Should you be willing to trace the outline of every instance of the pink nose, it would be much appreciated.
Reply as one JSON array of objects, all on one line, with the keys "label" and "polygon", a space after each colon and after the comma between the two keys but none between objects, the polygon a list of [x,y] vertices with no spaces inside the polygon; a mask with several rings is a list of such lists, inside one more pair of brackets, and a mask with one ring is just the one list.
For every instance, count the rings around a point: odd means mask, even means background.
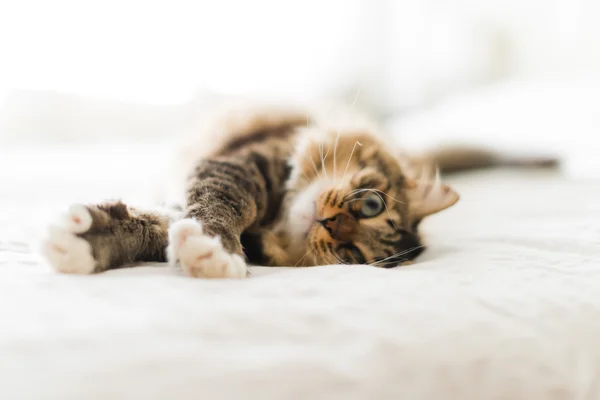
[{"label": "pink nose", "polygon": [[343,213],[339,213],[333,217],[319,220],[318,222],[327,230],[332,238],[337,240],[344,241],[350,241],[357,230],[357,222],[355,218],[350,215]]}]

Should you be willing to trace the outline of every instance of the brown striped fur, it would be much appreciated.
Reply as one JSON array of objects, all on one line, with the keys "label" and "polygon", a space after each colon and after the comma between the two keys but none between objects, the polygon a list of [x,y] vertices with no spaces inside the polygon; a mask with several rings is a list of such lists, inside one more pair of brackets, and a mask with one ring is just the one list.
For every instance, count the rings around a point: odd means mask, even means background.
[{"label": "brown striped fur", "polygon": [[[479,151],[444,153],[412,160],[391,149],[376,133],[374,128],[358,125],[335,129],[315,121],[301,112],[276,112],[272,111],[250,113],[244,117],[227,115],[223,123],[206,130],[195,145],[187,146],[182,157],[188,161],[185,195],[184,217],[201,222],[204,234],[218,238],[226,253],[243,255],[248,262],[276,266],[305,266],[345,263],[392,267],[414,259],[424,248],[417,228],[423,218],[449,207],[458,200],[458,195],[422,166],[435,163],[452,171],[502,164],[497,156]],[[163,212],[140,212],[121,203],[87,206],[93,220],[91,228],[78,236],[89,242],[96,263],[95,272],[118,267],[136,261],[164,261],[171,216]],[[370,205],[380,210],[371,215]]]}]

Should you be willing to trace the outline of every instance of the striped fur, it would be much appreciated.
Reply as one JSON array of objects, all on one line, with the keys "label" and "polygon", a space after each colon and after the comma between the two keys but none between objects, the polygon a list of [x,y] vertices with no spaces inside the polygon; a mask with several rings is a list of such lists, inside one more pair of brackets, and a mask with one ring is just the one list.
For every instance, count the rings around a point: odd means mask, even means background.
[{"label": "striped fur", "polygon": [[[228,115],[224,123],[207,128],[196,145],[185,147],[187,178],[182,216],[188,221],[198,221],[198,225],[180,225],[176,234],[168,233],[174,214],[162,211],[142,212],[119,203],[86,206],[83,213],[79,207],[69,217],[71,241],[84,250],[82,243],[89,243],[93,263],[85,269],[98,272],[127,265],[136,261],[166,261],[167,246],[180,246],[174,240],[185,241],[190,232],[209,238],[221,238],[216,242],[195,238],[208,249],[192,255],[190,263],[204,263],[203,270],[188,268],[191,276],[228,276],[228,263],[239,267],[236,256],[243,256],[248,263],[278,266],[307,266],[344,263],[392,267],[414,259],[424,250],[418,227],[423,218],[449,207],[458,200],[458,195],[434,173],[426,171],[424,157],[411,160],[393,151],[380,139],[373,127],[355,126],[333,129],[309,118],[304,113],[267,111],[247,114],[244,118]],[[66,259],[59,254],[69,252],[65,241],[48,242],[49,259]],[[492,165],[497,159],[480,152],[474,152],[472,167]],[[463,153],[460,162],[450,156],[449,169],[469,169],[469,154]],[[206,270],[206,260],[223,263],[222,272]],[[58,266],[57,270],[72,271],[72,266]],[[437,160],[449,159],[439,153]]]}]

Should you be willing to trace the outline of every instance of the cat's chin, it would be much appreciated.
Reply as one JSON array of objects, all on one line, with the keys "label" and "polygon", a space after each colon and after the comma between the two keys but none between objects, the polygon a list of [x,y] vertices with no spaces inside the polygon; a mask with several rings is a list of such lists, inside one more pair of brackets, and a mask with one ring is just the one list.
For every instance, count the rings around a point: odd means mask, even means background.
[{"label": "cat's chin", "polygon": [[296,215],[291,217],[291,221],[289,223],[288,231],[291,236],[292,240],[292,244],[296,246],[300,246],[304,248],[309,236],[311,232],[315,226],[316,222],[316,214],[313,206],[313,210],[306,210],[305,212],[296,214]]},{"label": "cat's chin", "polygon": [[305,239],[316,222],[316,201],[319,195],[325,186],[326,182],[318,180],[312,183],[302,190],[293,200],[289,209],[288,220],[289,230],[292,235],[299,239]]}]

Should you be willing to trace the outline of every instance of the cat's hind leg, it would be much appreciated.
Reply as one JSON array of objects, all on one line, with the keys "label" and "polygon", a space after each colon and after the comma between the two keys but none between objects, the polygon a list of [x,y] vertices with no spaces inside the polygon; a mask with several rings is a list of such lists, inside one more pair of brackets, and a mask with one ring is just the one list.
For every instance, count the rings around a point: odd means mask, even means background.
[{"label": "cat's hind leg", "polygon": [[133,263],[143,261],[166,262],[166,250],[168,242],[168,228],[171,222],[178,218],[177,212],[168,210],[143,211],[129,207],[121,202],[114,202],[94,205],[74,205],[50,227],[42,244],[42,254],[55,270],[62,273],[89,274],[132,265]]}]

